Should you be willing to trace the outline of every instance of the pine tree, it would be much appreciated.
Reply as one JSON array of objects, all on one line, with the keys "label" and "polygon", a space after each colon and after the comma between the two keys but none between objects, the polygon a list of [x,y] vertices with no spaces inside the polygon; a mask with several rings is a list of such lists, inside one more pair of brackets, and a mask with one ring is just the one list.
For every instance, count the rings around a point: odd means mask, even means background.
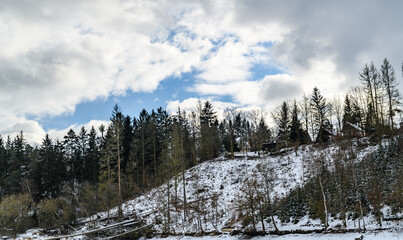
[{"label": "pine tree", "polygon": [[7,141],[6,148],[9,152],[9,155],[7,163],[7,174],[5,188],[6,194],[19,193],[21,189],[20,184],[25,175],[27,175],[28,170],[29,162],[25,155],[25,150],[26,144],[22,130],[14,139],[11,143],[10,137]]},{"label": "pine tree", "polygon": [[2,199],[5,194],[5,182],[7,173],[8,165],[7,167],[6,150],[4,144],[4,142],[2,137],[0,134],[0,167],[1,165],[0,172],[0,199]]},{"label": "pine tree", "polygon": [[378,132],[381,126],[380,109],[380,105],[379,107],[381,81],[380,76],[378,71],[372,62],[368,67],[367,63],[364,68],[360,74],[360,79],[362,83],[365,87],[365,89],[367,96],[368,102],[367,125],[367,129],[375,128]]},{"label": "pine tree", "polygon": [[99,167],[100,156],[99,141],[100,141],[97,135],[96,131],[94,127],[92,127],[88,136],[88,147],[86,152],[85,153],[84,175],[84,179],[89,182],[92,183],[98,183],[99,171],[100,165]]},{"label": "pine tree", "polygon": [[313,111],[315,127],[317,132],[316,142],[323,142],[328,141],[328,136],[332,131],[332,127],[328,119],[327,120],[328,112],[328,107],[325,99],[321,94],[318,88],[316,86],[313,90],[311,98],[311,106]]},{"label": "pine tree", "polygon": [[283,137],[287,138],[289,134],[289,130],[290,118],[289,108],[288,104],[284,101],[281,106],[281,110],[280,111],[276,123],[277,121],[277,125],[279,132],[279,134],[285,136]]},{"label": "pine tree", "polygon": [[290,140],[298,145],[301,141],[300,141],[302,137],[301,135],[302,133],[302,126],[299,119],[299,110],[295,99],[294,102],[291,114],[291,121],[289,127],[289,138]]},{"label": "pine tree", "polygon": [[122,216],[121,203],[122,205],[121,186],[121,154],[122,150],[123,128],[123,116],[121,111],[117,103],[114,107],[110,120],[111,122],[108,130],[109,136],[110,134],[109,142],[106,143],[110,146],[113,158],[117,163],[117,169],[114,171],[117,171],[118,197],[118,204],[119,209],[118,210],[119,216]]},{"label": "pine tree", "polygon": [[205,161],[213,158],[217,156],[219,147],[218,140],[218,125],[216,112],[214,110],[212,104],[208,101],[206,101],[203,107],[200,112],[200,155],[201,161]]},{"label": "pine tree", "polygon": [[256,133],[257,137],[258,148],[261,149],[262,149],[262,144],[265,143],[269,142],[271,137],[271,133],[263,117],[261,117],[258,125]]},{"label": "pine tree", "polygon": [[87,167],[84,165],[86,165],[86,161],[85,157],[88,147],[88,135],[86,130],[85,127],[82,127],[79,134],[76,137],[76,142],[77,146],[74,152],[73,163],[76,174],[75,174],[77,181],[81,183],[84,181],[85,177],[85,171]]},{"label": "pine tree", "polygon": [[350,99],[348,95],[345,96],[344,104],[343,119],[343,123],[347,122],[355,124],[356,123],[353,118],[353,110],[352,105],[350,101]]},{"label": "pine tree", "polygon": [[150,148],[150,143],[149,128],[150,116],[144,108],[140,113],[138,121],[138,131],[140,144],[141,164],[141,177],[142,175],[141,182],[143,187],[147,185],[149,183],[147,175],[147,168],[150,161],[149,162],[149,158],[150,152],[148,151]]},{"label": "pine tree", "polygon": [[400,102],[400,95],[397,87],[398,85],[396,79],[394,70],[387,59],[385,58],[382,66],[381,67],[381,74],[382,72],[381,80],[382,78],[382,83],[386,91],[387,98],[388,104],[388,114],[390,123],[390,127],[393,131],[394,125],[393,118],[395,114],[396,109],[395,108]]},{"label": "pine tree", "polygon": [[64,147],[65,159],[67,167],[67,178],[69,179],[70,185],[71,188],[74,189],[74,182],[77,177],[75,165],[75,159],[77,148],[78,148],[77,143],[77,137],[74,131],[75,130],[70,129],[67,134],[64,138],[63,145]]},{"label": "pine tree", "polygon": [[123,124],[122,122],[123,127],[122,134],[123,135],[122,140],[122,152],[121,156],[122,160],[121,164],[122,174],[126,174],[127,172],[127,165],[130,160],[130,157],[132,149],[132,143],[134,135],[133,131],[132,120],[130,116],[127,116],[123,118]]},{"label": "pine tree", "polygon": [[63,159],[62,149],[61,143],[56,143],[59,145],[53,145],[52,141],[47,134],[43,140],[39,150],[38,169],[37,169],[39,176],[39,190],[41,198],[56,198],[59,194],[64,178],[65,166],[64,168]]}]

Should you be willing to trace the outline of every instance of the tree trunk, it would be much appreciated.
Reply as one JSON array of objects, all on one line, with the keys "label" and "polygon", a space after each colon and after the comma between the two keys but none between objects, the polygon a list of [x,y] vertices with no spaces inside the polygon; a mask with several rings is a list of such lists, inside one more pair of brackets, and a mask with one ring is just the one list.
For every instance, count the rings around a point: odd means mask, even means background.
[{"label": "tree trunk", "polygon": [[321,180],[321,179],[322,178],[318,177],[319,178],[319,182],[323,198],[324,204],[323,202],[324,206],[324,214],[325,220],[324,218],[325,231],[327,230],[328,224],[328,213],[326,197],[324,191],[323,186]]},{"label": "tree trunk", "polygon": [[118,125],[117,132],[117,145],[118,163],[118,205],[118,214],[120,218],[123,214],[122,213],[121,204],[122,206],[121,189],[121,176],[120,161],[121,163],[120,156],[120,138],[119,127]]},{"label": "tree trunk", "polygon": [[144,140],[145,142],[144,135],[144,129],[142,129],[142,183],[143,187],[142,185],[143,188],[145,184],[145,144]]}]

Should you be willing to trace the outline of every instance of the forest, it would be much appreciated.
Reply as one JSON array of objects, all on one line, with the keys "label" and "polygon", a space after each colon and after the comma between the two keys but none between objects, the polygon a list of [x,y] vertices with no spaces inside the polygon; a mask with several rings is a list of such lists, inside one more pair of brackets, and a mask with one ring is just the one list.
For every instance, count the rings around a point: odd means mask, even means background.
[{"label": "forest", "polygon": [[[292,190],[283,198],[271,199],[266,192],[253,188],[258,182],[250,180],[242,191],[246,194],[239,201],[240,211],[245,211],[243,223],[255,229],[258,222],[278,216],[283,222],[296,221],[306,215],[321,219],[326,230],[330,214],[343,219],[351,218],[359,219],[360,227],[365,230],[364,215],[373,214],[381,228],[383,219],[381,209],[388,205],[394,213],[401,213],[403,209],[403,134],[401,130],[402,107],[396,74],[386,58],[379,69],[372,63],[365,65],[359,74],[361,85],[351,88],[341,99],[336,97],[328,99],[316,88],[300,99],[286,100],[268,115],[262,110],[243,112],[235,108],[225,110],[223,118],[219,118],[211,102],[199,102],[194,111],[186,113],[180,109],[170,115],[164,108],[148,111],[143,109],[137,117],[124,114],[118,105],[113,108],[108,126],[88,129],[82,128],[77,132],[71,129],[62,139],[51,139],[47,134],[39,146],[33,146],[27,143],[22,132],[13,138],[0,136],[0,233],[8,235],[24,232],[28,229],[38,227],[49,230],[58,229],[62,232],[72,231],[76,219],[108,210],[165,183],[173,177],[183,175],[185,170],[222,155],[233,160],[236,152],[255,152],[259,156],[267,150],[275,154],[284,149],[296,149],[307,144],[313,144],[322,149],[332,142],[340,148],[330,166],[323,155],[315,157],[305,184]],[[367,139],[357,143],[376,145],[377,150],[369,154],[362,161],[358,161],[352,142],[358,139]],[[186,191],[184,187],[183,205],[186,212]],[[273,126],[269,126],[268,116],[272,118]]]}]

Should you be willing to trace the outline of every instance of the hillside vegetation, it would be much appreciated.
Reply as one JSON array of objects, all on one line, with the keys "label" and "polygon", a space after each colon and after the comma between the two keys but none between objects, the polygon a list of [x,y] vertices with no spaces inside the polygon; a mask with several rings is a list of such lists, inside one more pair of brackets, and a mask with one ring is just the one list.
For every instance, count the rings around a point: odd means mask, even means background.
[{"label": "hillside vegetation", "polygon": [[[402,112],[395,74],[389,62],[385,59],[380,71],[372,64],[366,64],[359,75],[362,85],[349,90],[343,98],[326,99],[316,86],[308,98],[305,94],[301,100],[285,101],[270,113],[275,126],[268,127],[267,115],[261,108],[245,112],[235,108],[226,109],[220,117],[209,101],[201,102],[190,112],[179,111],[170,114],[162,108],[148,112],[144,108],[136,118],[124,115],[118,105],[113,108],[109,125],[88,130],[83,127],[77,133],[71,128],[63,139],[52,140],[47,134],[39,146],[32,146],[26,143],[23,132],[14,137],[0,138],[0,235],[13,236],[32,228],[41,228],[46,233],[72,234],[82,227],[88,230],[104,224],[113,233],[110,223],[122,231],[139,228],[144,232],[166,234],[220,232],[222,228],[251,233],[280,232],[289,229],[305,229],[327,231],[356,229],[363,231],[374,227],[374,221],[378,228],[388,227],[391,219],[400,223],[402,208],[402,124],[397,124],[399,113],[402,121]],[[90,234],[99,234],[93,229]]]}]

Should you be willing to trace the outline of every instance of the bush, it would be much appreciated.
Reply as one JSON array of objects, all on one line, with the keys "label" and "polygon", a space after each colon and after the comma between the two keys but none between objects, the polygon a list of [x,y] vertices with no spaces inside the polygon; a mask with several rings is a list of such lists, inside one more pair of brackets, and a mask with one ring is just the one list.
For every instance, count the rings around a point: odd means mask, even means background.
[{"label": "bush", "polygon": [[40,202],[37,206],[38,210],[37,211],[38,222],[40,227],[46,230],[56,229],[60,229],[61,231],[66,232],[75,218],[74,210],[72,206],[65,200],[61,198],[56,199],[47,199]]},{"label": "bush", "polygon": [[80,206],[83,208],[80,208],[79,217],[88,217],[95,214],[101,210],[99,203],[100,202],[98,198],[99,194],[97,193],[97,189],[95,186],[88,183],[84,183],[82,189],[79,200],[80,202]]},{"label": "bush", "polygon": [[34,203],[28,194],[20,194],[16,195],[10,195],[6,197],[1,201],[0,206],[0,234],[8,235],[12,234],[13,235],[17,233],[22,233],[31,228],[36,227],[36,222],[33,217],[34,213]]}]

